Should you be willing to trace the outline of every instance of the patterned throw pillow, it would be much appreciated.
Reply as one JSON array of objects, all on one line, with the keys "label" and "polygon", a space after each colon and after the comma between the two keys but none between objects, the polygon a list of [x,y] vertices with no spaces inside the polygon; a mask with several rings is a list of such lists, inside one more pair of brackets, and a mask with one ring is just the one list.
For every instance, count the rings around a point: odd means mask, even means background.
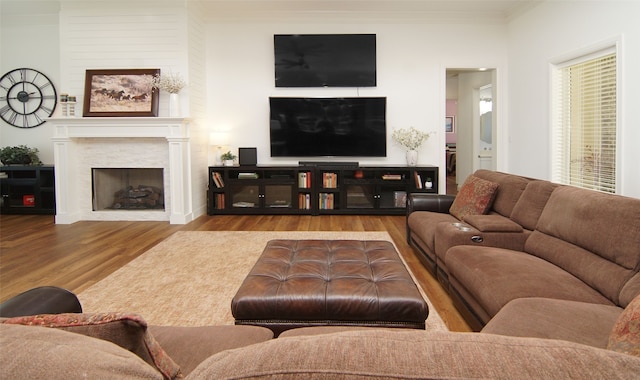
[{"label": "patterned throw pillow", "polygon": [[448,212],[460,220],[464,220],[464,217],[468,215],[478,215],[485,214],[490,208],[495,196],[499,184],[479,178],[471,174],[465,181]]},{"label": "patterned throw pillow", "polygon": [[619,317],[610,335],[607,349],[640,357],[640,295],[637,295],[625,309]]},{"label": "patterned throw pillow", "polygon": [[10,324],[46,327],[59,329],[111,342],[135,354],[162,373],[163,377],[167,379],[181,378],[182,374],[179,367],[167,354],[148,331],[146,321],[140,316],[136,314],[116,313],[84,313],[68,313],[64,314],[45,314],[41,315],[17,317],[6,319],[1,323]]}]

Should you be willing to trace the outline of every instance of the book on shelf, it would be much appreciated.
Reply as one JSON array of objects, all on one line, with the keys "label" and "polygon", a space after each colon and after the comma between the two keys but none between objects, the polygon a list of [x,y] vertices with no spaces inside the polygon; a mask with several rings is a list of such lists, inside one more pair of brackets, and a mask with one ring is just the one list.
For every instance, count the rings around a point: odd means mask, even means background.
[{"label": "book on shelf", "polygon": [[337,186],[338,178],[337,173],[329,172],[324,172],[322,173],[323,179],[323,188],[337,188],[338,184]]},{"label": "book on shelf", "polygon": [[216,187],[219,188],[223,188],[224,186],[224,182],[220,173],[218,172],[212,172],[212,180],[213,180]]},{"label": "book on shelf", "polygon": [[298,187],[301,188],[311,188],[311,186],[312,172],[308,171],[306,172],[299,172],[298,175]]},{"label": "book on shelf", "polygon": [[221,209],[225,209],[225,194],[223,193],[219,193],[215,194],[215,208],[221,210]]},{"label": "book on shelf", "polygon": [[319,208],[322,209],[334,209],[334,194],[332,193],[320,193],[319,196]]},{"label": "book on shelf", "polygon": [[382,177],[383,180],[402,180],[403,178],[404,177],[400,174],[383,174]]},{"label": "book on shelf", "polygon": [[417,189],[422,189],[422,182],[420,174],[416,171],[415,173],[414,171],[415,185]]},{"label": "book on shelf", "polygon": [[299,209],[309,209],[311,208],[310,195],[309,193],[299,193],[299,198],[298,196],[299,204]]},{"label": "book on shelf", "polygon": [[253,172],[240,172],[242,173],[238,173],[238,179],[258,179],[259,177],[257,173]]},{"label": "book on shelf", "polygon": [[394,207],[401,208],[405,208],[406,206],[407,197],[407,193],[404,191],[395,191],[394,194]]}]

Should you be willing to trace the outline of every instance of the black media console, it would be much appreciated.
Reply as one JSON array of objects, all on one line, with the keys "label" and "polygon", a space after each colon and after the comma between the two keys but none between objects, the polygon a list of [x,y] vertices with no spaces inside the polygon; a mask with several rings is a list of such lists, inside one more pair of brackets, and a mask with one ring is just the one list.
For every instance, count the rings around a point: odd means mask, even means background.
[{"label": "black media console", "polygon": [[209,167],[208,205],[207,210],[209,215],[224,214],[308,214],[312,215],[333,214],[377,214],[400,215],[406,213],[406,193],[415,192],[438,193],[438,168],[434,166],[407,167],[403,166],[361,166],[356,162],[333,162],[301,161],[298,166],[239,166],[231,167],[217,166]]}]

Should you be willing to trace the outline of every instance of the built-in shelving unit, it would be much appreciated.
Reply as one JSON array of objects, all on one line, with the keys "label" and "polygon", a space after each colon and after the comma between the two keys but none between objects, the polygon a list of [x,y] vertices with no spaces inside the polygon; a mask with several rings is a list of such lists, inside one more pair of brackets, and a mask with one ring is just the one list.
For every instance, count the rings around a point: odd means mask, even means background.
[{"label": "built-in shelving unit", "polygon": [[407,192],[438,193],[438,168],[433,166],[413,167],[386,166],[366,167],[349,167],[333,166],[328,164],[311,166],[275,166],[209,167],[208,214],[309,214],[313,215],[330,214],[405,214]]}]

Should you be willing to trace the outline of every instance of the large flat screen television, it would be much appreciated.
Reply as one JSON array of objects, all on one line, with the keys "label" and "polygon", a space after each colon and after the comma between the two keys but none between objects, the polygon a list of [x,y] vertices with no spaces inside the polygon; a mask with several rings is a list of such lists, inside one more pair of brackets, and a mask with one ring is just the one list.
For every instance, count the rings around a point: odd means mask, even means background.
[{"label": "large flat screen television", "polygon": [[297,35],[274,35],[275,71],[275,87],[371,87],[376,86],[376,34],[323,34]]},{"label": "large flat screen television", "polygon": [[270,97],[270,135],[271,157],[386,157],[386,97],[317,98]]}]

